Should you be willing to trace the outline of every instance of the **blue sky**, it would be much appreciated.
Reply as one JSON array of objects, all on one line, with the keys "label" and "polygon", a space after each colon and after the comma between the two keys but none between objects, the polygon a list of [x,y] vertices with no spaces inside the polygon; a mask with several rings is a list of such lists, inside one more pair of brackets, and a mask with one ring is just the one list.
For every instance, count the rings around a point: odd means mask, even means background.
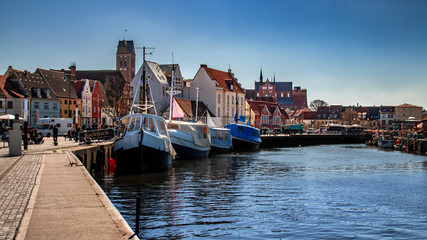
[{"label": "blue sky", "polygon": [[[265,79],[276,75],[276,81],[292,81],[294,85],[307,89],[309,102],[319,98],[330,104],[357,105],[396,105],[407,103],[427,107],[427,8],[427,1],[366,0],[352,1],[341,0],[305,1],[188,1],[141,1],[12,1],[0,0],[0,74],[4,73],[9,65],[17,69],[34,71],[38,68],[55,69],[66,68],[75,61],[78,70],[115,69],[115,54],[118,41],[122,39],[134,40],[136,47],[155,47],[154,54],[146,59],[163,64],[172,62],[172,51],[174,56],[174,62],[180,64],[184,78],[193,78],[202,62],[210,67],[226,71],[230,67],[245,88],[252,89],[262,67]],[[142,64],[142,50],[137,50],[137,69]]]}]

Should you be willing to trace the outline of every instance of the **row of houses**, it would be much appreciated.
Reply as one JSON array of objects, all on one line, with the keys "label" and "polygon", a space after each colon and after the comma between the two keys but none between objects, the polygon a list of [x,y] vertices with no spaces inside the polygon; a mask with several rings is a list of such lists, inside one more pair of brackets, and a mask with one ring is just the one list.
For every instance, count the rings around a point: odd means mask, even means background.
[{"label": "row of houses", "polygon": [[[0,76],[0,114],[16,114],[26,119],[31,127],[35,127],[39,118],[73,118],[77,126],[86,127],[94,125],[113,125],[114,113],[123,109],[127,109],[129,104],[129,98],[122,94],[129,84],[122,75],[121,71],[76,71],[75,64],[68,70],[48,70],[38,68],[33,72],[18,70],[10,66],[4,75]],[[110,94],[117,91],[120,94]],[[115,86],[113,92],[111,86]]]},{"label": "row of houses", "polygon": [[340,105],[322,106],[315,111],[313,111],[307,108],[292,112],[290,118],[292,122],[301,123],[310,128],[318,128],[323,125],[332,124],[357,124],[369,129],[383,129],[387,130],[396,129],[412,129],[416,128],[426,114],[421,106],[417,106],[405,103],[397,106],[344,106]]}]

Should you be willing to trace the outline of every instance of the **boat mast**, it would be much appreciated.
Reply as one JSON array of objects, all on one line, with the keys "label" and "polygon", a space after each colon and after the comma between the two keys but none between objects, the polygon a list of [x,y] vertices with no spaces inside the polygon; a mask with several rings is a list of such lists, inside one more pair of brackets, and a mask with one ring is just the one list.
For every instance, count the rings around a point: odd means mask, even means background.
[{"label": "boat mast", "polygon": [[199,89],[200,91],[199,87],[196,87],[196,113],[195,122],[197,122],[198,114],[198,103]]},{"label": "boat mast", "polygon": [[169,117],[169,121],[170,121],[172,117],[172,113],[173,97],[174,81],[174,65],[172,62],[172,67],[171,84],[171,89],[170,98]]}]

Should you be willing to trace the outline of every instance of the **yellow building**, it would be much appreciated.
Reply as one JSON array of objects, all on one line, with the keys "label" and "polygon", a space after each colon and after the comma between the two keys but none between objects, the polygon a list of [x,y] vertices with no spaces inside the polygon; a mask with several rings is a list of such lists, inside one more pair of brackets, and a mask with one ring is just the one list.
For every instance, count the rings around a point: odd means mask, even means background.
[{"label": "yellow building", "polygon": [[399,121],[408,120],[409,117],[414,117],[416,121],[417,120],[421,120],[423,116],[422,109],[422,107],[409,104],[405,103],[406,104],[402,104],[395,107],[395,117],[396,121]]}]

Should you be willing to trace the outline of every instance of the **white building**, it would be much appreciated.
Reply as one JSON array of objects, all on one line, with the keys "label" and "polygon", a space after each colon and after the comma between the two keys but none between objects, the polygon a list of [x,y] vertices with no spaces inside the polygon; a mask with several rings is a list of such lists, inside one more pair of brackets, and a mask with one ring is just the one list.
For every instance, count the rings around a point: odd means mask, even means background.
[{"label": "white building", "polygon": [[[154,102],[157,112],[157,113],[161,113],[169,106],[170,100],[169,94],[167,92],[170,88],[171,79],[172,75],[172,69],[175,68],[174,75],[174,86],[175,90],[182,91],[183,82],[181,72],[178,64],[160,65],[154,62],[146,61],[136,74],[131,83],[132,94],[131,95],[131,101],[135,96],[135,104],[142,104],[143,100],[141,96],[142,91],[143,87],[143,79],[142,81],[143,68],[145,68],[147,82],[147,86],[151,89],[152,100],[149,92],[147,93],[147,97],[149,101]],[[140,90],[137,90],[138,82],[141,81],[139,86]]]},{"label": "white building", "polygon": [[237,116],[245,115],[245,91],[237,81],[230,69],[226,72],[209,68],[203,63],[191,82],[190,95],[192,100],[197,100],[204,102],[210,111],[216,115],[214,120],[217,125],[223,126],[234,121],[234,116],[238,110]]}]

